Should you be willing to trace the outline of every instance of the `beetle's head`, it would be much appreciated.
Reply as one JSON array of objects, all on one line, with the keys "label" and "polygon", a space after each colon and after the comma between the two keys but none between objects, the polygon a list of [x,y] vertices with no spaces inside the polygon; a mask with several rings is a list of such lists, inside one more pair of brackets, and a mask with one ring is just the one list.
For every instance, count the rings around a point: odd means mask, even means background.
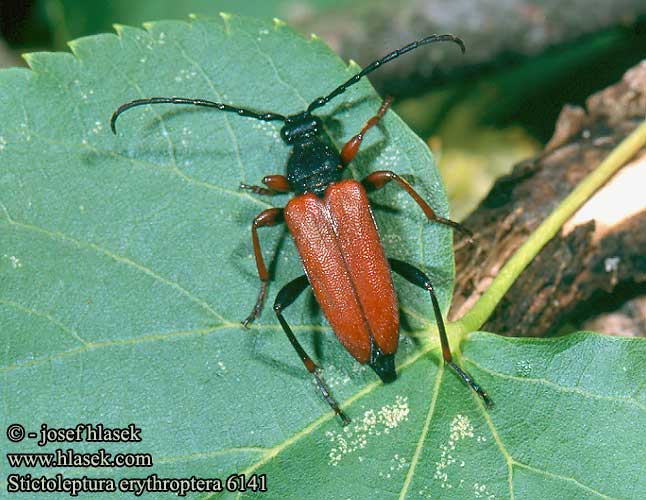
[{"label": "beetle's head", "polygon": [[318,135],[322,129],[322,123],[320,118],[311,115],[306,111],[301,113],[287,117],[284,125],[281,130],[281,137],[286,144],[291,145],[308,140]]}]

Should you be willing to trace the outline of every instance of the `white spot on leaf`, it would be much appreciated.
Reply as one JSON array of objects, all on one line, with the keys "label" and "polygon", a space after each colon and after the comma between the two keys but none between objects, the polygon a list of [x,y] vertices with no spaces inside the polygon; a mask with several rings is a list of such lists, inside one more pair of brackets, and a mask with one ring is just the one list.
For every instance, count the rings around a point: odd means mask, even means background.
[{"label": "white spot on leaf", "polygon": [[[474,437],[474,429],[469,417],[458,414],[451,420],[449,431],[449,438],[447,443],[440,445],[441,454],[440,455],[440,461],[436,462],[436,466],[433,478],[440,481],[441,488],[448,489],[453,487],[449,480],[447,469],[452,465],[456,463],[456,459],[452,454],[456,449],[457,444],[462,440],[469,439]],[[464,462],[462,461],[459,466],[464,468]]]},{"label": "white spot on leaf", "polygon": [[410,410],[407,397],[397,396],[394,405],[385,405],[376,411],[372,409],[366,410],[362,418],[345,427],[339,431],[326,431],[326,436],[333,446],[330,450],[328,463],[334,466],[338,465],[344,457],[366,447],[370,439],[388,433],[399,426],[402,422],[407,420]]},{"label": "white spot on leaf", "polygon": [[481,498],[489,500],[495,500],[495,495],[490,493],[486,485],[476,482],[473,486],[474,494],[475,498]]},{"label": "white spot on leaf", "polygon": [[515,367],[517,375],[523,377],[527,377],[531,374],[532,368],[532,366],[530,362],[525,360],[522,360],[517,362]]},{"label": "white spot on leaf", "polygon": [[4,254],[3,257],[9,260],[13,269],[17,269],[21,267],[22,267],[22,263],[19,258],[13,255],[10,255]]}]

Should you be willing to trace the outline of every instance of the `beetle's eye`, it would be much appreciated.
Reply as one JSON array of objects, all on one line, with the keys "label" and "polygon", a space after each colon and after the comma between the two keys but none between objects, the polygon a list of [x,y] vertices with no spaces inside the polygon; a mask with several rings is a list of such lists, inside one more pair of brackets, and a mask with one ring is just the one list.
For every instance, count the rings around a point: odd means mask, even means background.
[{"label": "beetle's eye", "polygon": [[290,131],[287,127],[283,127],[280,132],[282,140],[288,143],[291,141],[291,135]]}]

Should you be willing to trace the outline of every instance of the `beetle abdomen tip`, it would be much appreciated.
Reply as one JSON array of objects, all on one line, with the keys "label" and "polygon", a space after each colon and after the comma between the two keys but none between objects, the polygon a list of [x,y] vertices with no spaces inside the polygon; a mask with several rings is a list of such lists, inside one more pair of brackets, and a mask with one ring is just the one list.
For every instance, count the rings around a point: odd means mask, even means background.
[{"label": "beetle abdomen tip", "polygon": [[380,353],[371,360],[369,364],[371,367],[384,383],[389,383],[394,381],[397,377],[395,366],[395,353],[386,355]]}]

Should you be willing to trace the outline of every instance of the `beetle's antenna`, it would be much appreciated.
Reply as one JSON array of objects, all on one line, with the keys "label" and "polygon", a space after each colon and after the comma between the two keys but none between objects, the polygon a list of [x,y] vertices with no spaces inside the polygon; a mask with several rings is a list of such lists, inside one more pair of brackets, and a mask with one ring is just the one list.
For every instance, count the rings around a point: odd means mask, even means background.
[{"label": "beetle's antenna", "polygon": [[254,118],[258,120],[267,121],[284,121],[287,119],[282,115],[268,112],[266,113],[260,113],[246,109],[201,99],[197,99],[177,97],[150,97],[152,98],[138,99],[120,105],[113,114],[110,121],[110,125],[112,132],[116,134],[116,121],[120,114],[129,109],[138,106],[152,104],[168,103],[169,104],[181,104],[215,108],[221,111],[230,112],[234,112],[241,116]]},{"label": "beetle's antenna", "polygon": [[308,114],[314,110],[327,104],[330,100],[343,93],[351,86],[358,82],[361,78],[374,71],[383,65],[410,51],[414,50],[419,47],[430,43],[448,41],[455,43],[461,48],[463,54],[465,51],[465,46],[463,41],[459,38],[450,34],[446,34],[440,35],[434,34],[419,40],[411,43],[403,47],[388,54],[382,58],[373,62],[330,93],[325,97],[320,97],[314,100],[309,106],[307,110]]}]

